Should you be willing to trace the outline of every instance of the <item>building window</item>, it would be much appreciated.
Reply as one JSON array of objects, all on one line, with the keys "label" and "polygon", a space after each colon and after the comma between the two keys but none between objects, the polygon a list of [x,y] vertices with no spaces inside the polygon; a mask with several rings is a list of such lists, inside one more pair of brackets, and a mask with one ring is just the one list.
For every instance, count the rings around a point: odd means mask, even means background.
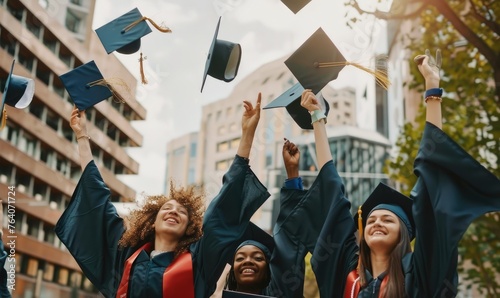
[{"label": "building window", "polygon": [[223,152],[229,149],[229,143],[226,141],[222,142],[221,142],[217,144],[217,152]]},{"label": "building window", "polygon": [[47,281],[51,281],[52,283],[54,276],[54,266],[53,264],[45,263],[43,277],[43,279]]},{"label": "building window", "polygon": [[58,274],[57,279],[57,283],[61,284],[62,285],[66,285],[68,284],[68,280],[69,274],[68,270],[63,268],[60,268]]},{"label": "building window", "polygon": [[225,160],[221,161],[216,162],[216,170],[219,171],[223,171],[227,170],[228,166],[228,162]]},{"label": "building window", "polygon": [[65,25],[66,25],[66,28],[72,32],[77,33],[79,32],[80,22],[81,24],[81,19],[69,10],[67,10]]},{"label": "building window", "polygon": [[230,148],[237,148],[239,146],[240,142],[240,138],[237,138],[232,140],[231,139]]},{"label": "building window", "polygon": [[221,135],[226,133],[227,131],[226,127],[224,124],[222,127],[221,125],[218,129],[218,134]]},{"label": "building window", "polygon": [[29,258],[27,264],[26,271],[26,275],[35,277],[37,275],[38,267],[38,260],[37,260],[33,258]]},{"label": "building window", "polygon": [[190,144],[190,157],[196,157],[197,145],[197,144],[193,142],[193,143]]},{"label": "building window", "polygon": [[173,156],[179,156],[183,155],[185,151],[185,147],[180,147],[182,148],[179,148],[173,151]]}]

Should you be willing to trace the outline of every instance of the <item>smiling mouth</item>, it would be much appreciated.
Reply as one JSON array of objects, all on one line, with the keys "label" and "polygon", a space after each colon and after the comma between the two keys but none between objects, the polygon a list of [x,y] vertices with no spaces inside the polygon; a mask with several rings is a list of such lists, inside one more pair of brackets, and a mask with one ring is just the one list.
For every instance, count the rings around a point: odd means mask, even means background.
[{"label": "smiling mouth", "polygon": [[255,274],[255,270],[253,269],[247,268],[243,270],[242,270],[241,274],[247,275],[254,274]]},{"label": "smiling mouth", "polygon": [[373,235],[385,235],[383,232],[379,231],[375,231],[375,232],[371,234]]},{"label": "smiling mouth", "polygon": [[178,221],[176,219],[172,218],[167,218],[165,221],[169,223],[178,224]]}]

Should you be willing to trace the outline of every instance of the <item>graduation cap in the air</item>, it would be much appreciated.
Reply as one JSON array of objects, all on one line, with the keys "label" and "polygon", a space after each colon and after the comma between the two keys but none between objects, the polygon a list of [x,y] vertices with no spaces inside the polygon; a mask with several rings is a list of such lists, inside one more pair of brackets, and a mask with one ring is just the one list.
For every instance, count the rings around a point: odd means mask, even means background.
[{"label": "graduation cap in the air", "polygon": [[[311,116],[309,112],[305,108],[301,106],[301,96],[304,89],[300,83],[297,83],[294,85],[262,109],[268,109],[280,107],[286,107],[287,111],[296,123],[303,129],[313,129],[311,122]],[[317,98],[324,114],[327,116],[329,111],[329,105],[328,103],[321,94],[322,93],[318,91],[316,95]]]},{"label": "graduation cap in the air", "polygon": [[235,253],[242,247],[246,245],[252,245],[257,247],[262,250],[265,255],[268,262],[270,260],[272,252],[274,249],[275,245],[273,237],[253,223],[250,222],[242,238],[241,237],[242,242],[238,246]]},{"label": "graduation cap in the air", "polygon": [[347,61],[339,50],[323,30],[324,29],[320,28],[308,38],[285,62],[286,65],[304,88],[311,89],[314,93],[318,92],[331,81],[336,79],[341,70],[347,65],[351,65],[363,70],[375,76],[377,82],[387,90],[389,83],[386,72],[382,69],[378,69],[374,71],[357,63]]},{"label": "graduation cap in the air", "polygon": [[59,77],[70,96],[79,110],[81,111],[85,110],[110,97],[114,97],[119,102],[126,102],[123,98],[115,89],[111,84],[112,83],[127,87],[125,83],[118,79],[104,79],[95,62],[93,60],[72,70],[60,76]]},{"label": "graduation cap in the air", "polygon": [[5,108],[5,104],[19,109],[23,109],[27,107],[31,102],[33,98],[34,94],[34,89],[35,85],[33,80],[29,78],[18,76],[13,74],[13,70],[15,63],[15,59],[12,63],[6,82],[3,92],[1,105],[0,108],[1,113],[0,124],[0,130],[4,128],[6,124],[7,117],[7,113]]},{"label": "graduation cap in the air", "polygon": [[[159,32],[168,33],[173,32],[167,27],[159,25],[149,18],[142,15],[138,9],[135,8],[130,11],[106,24],[95,30],[108,55],[114,51],[123,54],[132,54],[137,52],[141,46],[141,38],[152,32],[146,21],[149,21]],[[142,64],[144,59],[141,52],[141,56],[139,60],[140,64],[142,83],[147,83],[145,78]]]},{"label": "graduation cap in the air", "polygon": [[295,14],[308,4],[312,0],[280,0]]},{"label": "graduation cap in the air", "polygon": [[239,44],[224,40],[217,39],[219,29],[221,20],[221,16],[219,18],[208,54],[205,67],[201,89],[202,93],[207,75],[226,82],[230,82],[236,77],[241,59],[242,50]]},{"label": "graduation cap in the air", "polygon": [[[407,228],[411,239],[414,239],[416,233],[415,224],[412,213],[412,208],[413,200],[383,183],[379,183],[359,209],[354,218],[358,223],[358,229],[361,236],[362,234],[368,218],[372,211],[381,209],[388,210],[392,212],[399,217]],[[361,222],[360,219],[360,214],[361,216]]]},{"label": "graduation cap in the air", "polygon": [[228,290],[223,290],[222,297],[223,298],[272,298],[274,297],[255,294],[240,292]]}]

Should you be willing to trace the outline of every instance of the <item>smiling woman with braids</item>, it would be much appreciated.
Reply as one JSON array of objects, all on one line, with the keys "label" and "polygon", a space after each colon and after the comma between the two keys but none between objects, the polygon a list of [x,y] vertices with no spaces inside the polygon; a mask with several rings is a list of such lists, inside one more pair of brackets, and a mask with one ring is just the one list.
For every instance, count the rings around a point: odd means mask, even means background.
[{"label": "smiling woman with braids", "polygon": [[197,192],[194,187],[177,188],[171,184],[169,195],[148,196],[141,208],[130,213],[127,229],[110,201],[111,192],[104,182],[94,161],[90,146],[90,138],[87,133],[85,112],[73,109],[69,122],[76,135],[83,172],[69,204],[56,226],[55,232],[74,257],[87,277],[105,297],[124,297],[205,298],[214,292],[217,280],[246,230],[252,215],[270,195],[250,169],[248,158],[259,119],[261,97],[260,93],[255,107],[248,101],[243,101],[242,135],[238,151],[230,168],[223,178],[223,184],[219,194],[212,200],[203,216],[205,196]]}]

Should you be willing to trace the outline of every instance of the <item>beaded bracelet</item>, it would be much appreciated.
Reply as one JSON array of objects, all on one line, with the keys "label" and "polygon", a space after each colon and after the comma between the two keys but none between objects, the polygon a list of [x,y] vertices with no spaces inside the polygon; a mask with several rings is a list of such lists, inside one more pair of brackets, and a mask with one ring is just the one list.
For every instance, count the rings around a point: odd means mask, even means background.
[{"label": "beaded bracelet", "polygon": [[426,104],[429,99],[432,100],[439,100],[440,104],[442,101],[442,97],[438,96],[427,96],[424,101]]}]

